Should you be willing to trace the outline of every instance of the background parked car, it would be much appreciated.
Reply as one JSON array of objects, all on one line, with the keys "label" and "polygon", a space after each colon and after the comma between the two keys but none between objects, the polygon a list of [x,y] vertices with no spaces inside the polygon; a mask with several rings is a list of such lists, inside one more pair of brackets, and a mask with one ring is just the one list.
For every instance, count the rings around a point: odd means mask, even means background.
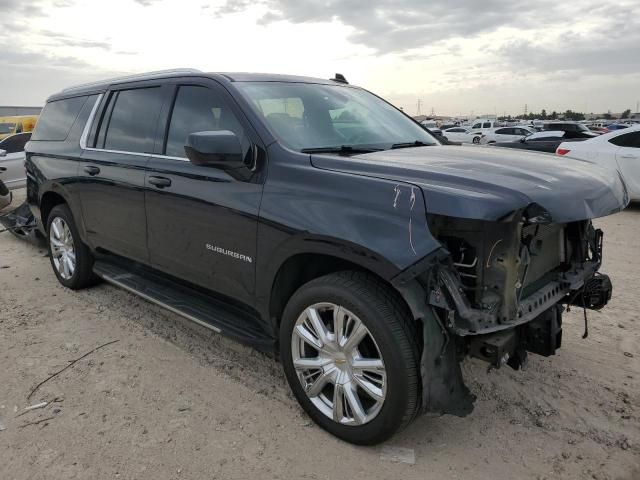
[{"label": "background parked car", "polygon": [[473,138],[470,133],[470,130],[466,128],[457,126],[459,127],[448,128],[441,133],[448,141],[452,142],[467,143],[471,143]]},{"label": "background parked car", "polygon": [[513,142],[518,141],[525,137],[532,135],[534,131],[524,127],[503,127],[499,128],[493,129],[485,133],[481,139],[481,143],[485,144],[489,143],[504,142]]},{"label": "background parked car", "polygon": [[565,132],[564,138],[568,139],[577,138],[592,138],[598,136],[598,133],[591,131],[586,125],[576,122],[549,122],[544,124],[543,131],[561,131]]},{"label": "background parked car", "polygon": [[476,119],[473,123],[470,129],[471,138],[471,142],[475,144],[481,144],[482,135],[491,130],[499,127],[499,123],[491,119]]},{"label": "background parked car", "polygon": [[628,128],[611,132],[583,142],[575,143],[563,142],[557,149],[556,154],[568,157],[590,161],[620,172],[627,186],[632,200],[640,201],[640,125]]},{"label": "background parked car", "polygon": [[29,115],[27,116],[12,116],[0,117],[0,140],[14,134],[26,132],[30,132],[34,129],[39,116]]},{"label": "background parked car", "polygon": [[0,142],[0,178],[9,190],[25,187],[26,183],[26,173],[24,164],[25,158],[25,145],[30,140],[32,133],[28,132],[13,135],[6,138]]},{"label": "background parked car", "polygon": [[559,131],[544,131],[535,133],[516,142],[497,142],[492,144],[492,146],[530,150],[549,153],[555,153],[560,144],[567,141],[576,142],[583,141],[587,139],[566,139],[565,132]]}]

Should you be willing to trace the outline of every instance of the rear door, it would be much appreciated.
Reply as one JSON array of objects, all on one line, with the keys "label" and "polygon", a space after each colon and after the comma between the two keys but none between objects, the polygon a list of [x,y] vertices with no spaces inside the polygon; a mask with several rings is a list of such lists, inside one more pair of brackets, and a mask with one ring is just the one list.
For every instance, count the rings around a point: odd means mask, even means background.
[{"label": "rear door", "polygon": [[10,189],[21,188],[26,185],[26,172],[24,163],[25,159],[25,146],[31,137],[31,132],[18,134],[8,137],[0,142],[0,179]]},{"label": "rear door", "polygon": [[500,128],[495,130],[494,136],[494,140],[497,142],[508,142],[513,140],[513,128]]},{"label": "rear door", "polygon": [[158,83],[146,83],[120,86],[107,92],[103,99],[101,113],[94,123],[93,130],[82,158],[79,174],[82,178],[80,190],[81,203],[88,242],[92,246],[144,263],[148,263],[147,232],[144,191],[146,166],[154,147],[160,111],[167,97],[168,87]]},{"label": "rear door", "polygon": [[634,199],[640,198],[640,131],[634,131],[617,136],[609,140],[610,143],[619,147],[615,153],[617,163],[625,181]]},{"label": "rear door", "polygon": [[265,164],[230,173],[213,167],[193,165],[186,156],[184,147],[188,134],[203,131],[230,130],[239,137],[248,164],[253,164],[253,154],[259,164],[258,149],[259,140],[227,92],[215,82],[207,80],[197,81],[191,80],[175,83],[172,104],[167,110],[164,141],[159,144],[149,163],[145,186],[149,252],[152,266],[174,276],[249,304],[253,303],[258,212],[262,194]]}]

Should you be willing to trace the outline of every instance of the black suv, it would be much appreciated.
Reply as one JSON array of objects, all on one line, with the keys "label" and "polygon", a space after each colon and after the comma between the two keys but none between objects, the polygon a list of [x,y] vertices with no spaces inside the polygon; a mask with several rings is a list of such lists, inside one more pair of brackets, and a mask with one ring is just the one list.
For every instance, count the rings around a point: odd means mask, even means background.
[{"label": "black suv", "polygon": [[528,352],[551,356],[560,345],[562,303],[601,309],[612,295],[608,277],[598,274],[602,256],[602,232],[593,228],[590,218],[623,210],[629,200],[621,179],[589,164],[510,150],[444,146],[404,113],[366,90],[348,85],[342,76],[332,80],[244,73],[207,74],[194,71],[171,71],[119,79],[67,89],[49,98],[27,150],[28,201],[48,240],[52,267],[60,283],[74,290],[90,286],[103,279],[209,328],[279,356],[295,396],[312,419],[328,431],[352,443],[371,444],[382,441],[425,411],[463,415],[471,411],[473,398],[463,383],[459,363],[467,354],[499,366],[521,367]]},{"label": "black suv", "polygon": [[565,132],[564,139],[587,139],[599,136],[599,134],[592,132],[586,125],[576,122],[563,122],[556,121],[543,124],[543,131],[560,131]]}]

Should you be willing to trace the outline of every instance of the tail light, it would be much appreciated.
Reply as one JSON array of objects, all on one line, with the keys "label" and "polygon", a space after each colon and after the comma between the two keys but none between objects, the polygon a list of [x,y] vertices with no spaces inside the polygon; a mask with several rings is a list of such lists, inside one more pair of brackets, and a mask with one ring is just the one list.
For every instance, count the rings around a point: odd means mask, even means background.
[{"label": "tail light", "polygon": [[562,148],[557,148],[556,153],[558,155],[562,156],[567,154],[572,150],[568,149]]}]

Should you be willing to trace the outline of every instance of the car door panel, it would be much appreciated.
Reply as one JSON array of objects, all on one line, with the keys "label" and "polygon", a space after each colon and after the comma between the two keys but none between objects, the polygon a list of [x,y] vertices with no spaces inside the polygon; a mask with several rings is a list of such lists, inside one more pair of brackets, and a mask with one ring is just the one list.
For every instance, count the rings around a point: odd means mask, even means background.
[{"label": "car door panel", "polygon": [[253,171],[241,168],[242,172],[228,173],[215,167],[194,165],[186,157],[184,146],[188,134],[200,131],[230,130],[237,135],[246,155],[253,156],[258,150],[253,146],[260,142],[244,118],[240,123],[241,114],[227,93],[214,82],[192,82],[181,84],[177,80],[174,105],[168,109],[164,143],[156,147],[156,153],[149,161],[145,187],[148,247],[151,265],[157,269],[250,305],[254,303],[255,267],[258,216],[262,190],[262,169],[256,167]]},{"label": "car door panel", "polygon": [[125,257],[147,263],[148,259],[146,244],[146,215],[144,205],[145,169],[150,155],[143,155],[95,150],[88,150],[83,153],[81,167],[79,172],[81,187],[81,202],[88,243],[94,248],[101,248]]},{"label": "car door panel", "polygon": [[[250,304],[254,287],[256,242],[258,212],[263,185],[236,180],[223,171],[210,167],[197,166],[187,161],[157,157],[151,157],[146,188],[146,204],[150,260],[153,267],[180,278]],[[152,177],[170,180],[169,186],[155,185],[149,182]]]},{"label": "car door panel", "polygon": [[144,189],[147,164],[156,142],[157,128],[161,110],[168,99],[169,89],[158,83],[149,82],[144,84],[122,85],[108,93],[103,100],[100,116],[96,119],[89,145],[83,152],[81,165],[79,169],[81,204],[88,245],[94,248],[100,248],[127,258],[144,263],[149,263]]},{"label": "car door panel", "polygon": [[640,198],[640,144],[639,147],[619,147],[616,152],[616,159],[625,182],[632,195],[632,198],[636,199]]},{"label": "car door panel", "polygon": [[24,150],[23,152],[9,153],[4,157],[0,157],[0,178],[9,190],[25,187],[26,183],[26,171],[24,166],[25,156]]}]

